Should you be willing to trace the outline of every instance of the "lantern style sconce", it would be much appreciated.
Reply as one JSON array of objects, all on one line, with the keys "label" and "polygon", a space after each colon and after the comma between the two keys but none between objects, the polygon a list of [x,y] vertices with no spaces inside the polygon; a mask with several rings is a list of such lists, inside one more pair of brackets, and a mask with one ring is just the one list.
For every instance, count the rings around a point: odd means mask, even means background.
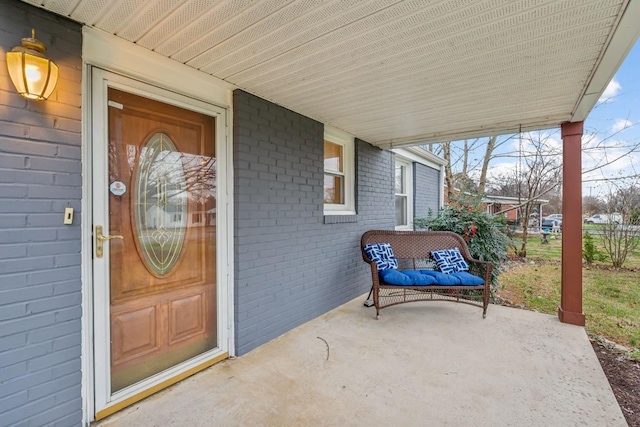
[{"label": "lantern style sconce", "polygon": [[21,46],[16,46],[11,51],[6,53],[6,62],[10,77],[19,94],[29,99],[40,100],[45,100],[50,96],[54,89],[58,78],[58,66],[44,55],[46,48],[45,44],[39,41],[35,37],[35,29],[32,29],[32,37],[21,39]]}]

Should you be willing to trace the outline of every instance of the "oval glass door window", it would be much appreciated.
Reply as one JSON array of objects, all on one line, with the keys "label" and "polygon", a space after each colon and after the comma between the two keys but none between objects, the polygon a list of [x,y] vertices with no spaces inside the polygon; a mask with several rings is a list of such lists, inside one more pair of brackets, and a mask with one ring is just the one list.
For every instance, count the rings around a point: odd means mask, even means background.
[{"label": "oval glass door window", "polygon": [[166,133],[156,133],[150,138],[141,151],[134,182],[134,217],[136,236],[144,264],[151,273],[162,276],[169,273],[178,260],[183,246],[187,227],[188,197],[185,174],[181,154]]}]

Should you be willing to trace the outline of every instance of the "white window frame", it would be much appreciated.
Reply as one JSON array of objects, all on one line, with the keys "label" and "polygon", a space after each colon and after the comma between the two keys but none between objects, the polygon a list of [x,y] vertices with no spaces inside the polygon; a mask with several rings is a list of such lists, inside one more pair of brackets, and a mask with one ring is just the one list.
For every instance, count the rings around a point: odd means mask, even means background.
[{"label": "white window frame", "polygon": [[[395,220],[395,201],[398,196],[406,197],[406,225],[395,225],[396,230],[413,230],[413,208],[414,202],[413,179],[413,162],[409,160],[395,155],[394,172],[394,222]],[[405,193],[395,193],[395,175],[397,167],[405,167],[404,183]]]},{"label": "white window frame", "polygon": [[355,163],[354,158],[355,144],[353,136],[345,132],[331,126],[325,124],[324,129],[324,139],[329,142],[339,145],[343,148],[343,154],[344,198],[345,204],[324,204],[324,215],[355,215]]}]

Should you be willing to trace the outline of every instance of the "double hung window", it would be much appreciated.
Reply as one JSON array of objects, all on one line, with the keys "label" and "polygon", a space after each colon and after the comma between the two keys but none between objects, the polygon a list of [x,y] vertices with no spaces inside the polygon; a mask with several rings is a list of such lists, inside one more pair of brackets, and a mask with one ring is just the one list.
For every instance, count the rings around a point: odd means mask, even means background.
[{"label": "double hung window", "polygon": [[395,160],[395,221],[396,229],[411,229],[413,220],[413,200],[412,177],[412,164],[397,157]]},{"label": "double hung window", "polygon": [[325,126],[324,153],[324,215],[346,215],[355,214],[355,195],[354,186],[355,182],[354,145],[354,139],[352,136],[332,127]]}]

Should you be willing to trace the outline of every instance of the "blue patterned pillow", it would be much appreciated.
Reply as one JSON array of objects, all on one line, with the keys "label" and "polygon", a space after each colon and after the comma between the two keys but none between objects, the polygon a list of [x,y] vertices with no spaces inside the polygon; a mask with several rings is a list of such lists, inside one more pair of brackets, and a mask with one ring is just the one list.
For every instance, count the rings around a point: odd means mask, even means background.
[{"label": "blue patterned pillow", "polygon": [[457,272],[469,271],[469,266],[463,257],[461,253],[457,247],[455,247],[449,250],[449,254],[451,262],[453,263]]},{"label": "blue patterned pillow", "polygon": [[431,254],[437,264],[440,271],[446,274],[454,273],[464,271],[468,271],[469,267],[457,247],[454,248],[436,251],[432,251]]},{"label": "blue patterned pillow", "polygon": [[368,244],[363,247],[369,259],[377,263],[378,270],[394,269],[398,269],[398,262],[394,255],[393,251],[389,243],[381,243],[377,244]]}]

